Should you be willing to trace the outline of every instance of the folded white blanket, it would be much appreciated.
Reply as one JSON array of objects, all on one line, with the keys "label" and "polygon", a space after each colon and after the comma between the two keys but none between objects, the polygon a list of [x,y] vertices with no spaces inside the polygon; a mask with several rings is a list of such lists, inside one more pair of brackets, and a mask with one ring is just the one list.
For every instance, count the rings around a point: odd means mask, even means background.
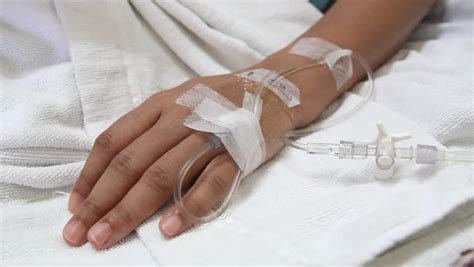
[{"label": "folded white blanket", "polygon": [[386,253],[368,264],[367,267],[390,266],[452,266],[454,262],[460,258],[462,252],[472,247],[474,238],[474,201],[471,201],[459,207],[442,220],[423,230],[401,243],[399,247],[395,249],[391,249]]},{"label": "folded white blanket", "polygon": [[[225,218],[191,231],[173,240],[163,240],[157,229],[157,215],[138,228],[136,236],[108,251],[95,254],[88,244],[78,249],[66,247],[60,239],[61,227],[68,216],[65,206],[67,198],[62,196],[26,204],[12,202],[12,194],[29,201],[41,195],[6,183],[41,188],[53,188],[72,184],[95,137],[114,120],[154,92],[172,87],[194,76],[224,73],[252,64],[291,41],[322,15],[304,0],[209,2],[183,1],[59,1],[39,3],[37,8],[29,11],[37,15],[34,26],[14,15],[14,8],[28,11],[29,6],[22,2],[4,6],[12,12],[2,12],[3,26],[9,40],[1,58],[2,84],[9,91],[0,95],[2,125],[0,179],[0,198],[10,201],[2,206],[2,263],[54,263],[59,264],[86,263],[125,263],[122,259],[139,264],[164,263],[211,263],[362,264],[409,235],[441,218],[451,210],[474,196],[472,167],[459,165],[433,167],[417,166],[407,162],[399,165],[396,177],[388,183],[375,182],[372,177],[372,161],[346,161],[309,155],[288,148],[245,181],[233,206]],[[442,146],[435,138],[449,145],[472,145],[472,85],[466,77],[472,73],[472,40],[467,36],[423,36],[424,24],[416,36],[420,38],[407,45],[392,61],[377,72],[378,82],[375,98],[381,105],[372,103],[349,120],[335,127],[308,137],[312,141],[366,140],[375,135],[375,120],[382,119],[390,130],[413,133],[415,142]],[[61,30],[28,34],[28,29],[36,29],[42,20],[58,22],[57,12],[68,40],[71,60],[42,61],[42,56],[20,64],[22,58],[13,48],[25,42],[31,47],[41,47],[37,40],[50,40],[49,34],[61,36]],[[54,57],[50,51],[57,51],[53,42],[44,48],[45,58]],[[26,30],[18,34],[17,25],[25,25]],[[32,232],[42,234],[32,243]],[[448,6],[458,7],[463,1],[456,1]],[[77,253],[77,258],[67,258],[69,253]],[[348,94],[351,101],[357,101],[357,96]]]},{"label": "folded white blanket", "polygon": [[81,103],[76,86],[73,64],[70,62],[68,44],[61,23],[54,10],[53,2],[29,1],[2,1],[1,5],[0,78],[0,133],[0,182],[12,183],[40,188],[49,188],[71,184],[79,172],[82,161],[92,142],[83,129],[83,124]]}]

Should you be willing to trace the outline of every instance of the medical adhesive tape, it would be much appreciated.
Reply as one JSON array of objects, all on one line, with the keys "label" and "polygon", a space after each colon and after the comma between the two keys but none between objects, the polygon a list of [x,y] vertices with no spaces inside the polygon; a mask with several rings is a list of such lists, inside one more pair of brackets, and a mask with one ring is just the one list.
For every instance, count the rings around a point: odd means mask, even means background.
[{"label": "medical adhesive tape", "polygon": [[262,83],[263,86],[267,88],[275,94],[290,108],[296,106],[300,104],[300,92],[298,87],[293,83],[289,80],[278,74],[277,72],[261,68],[242,72],[235,75],[240,77],[252,80],[258,83]]},{"label": "medical adhesive tape", "polygon": [[306,57],[311,59],[317,61],[324,59],[323,63],[327,65],[331,72],[336,82],[336,86],[338,90],[352,77],[353,73],[352,59],[350,56],[346,56],[329,58],[325,58],[325,55],[327,55],[334,51],[341,50],[341,48],[334,44],[326,40],[319,38],[309,37],[307,38],[303,38],[297,41],[293,46],[290,51],[290,53]]},{"label": "medical adhesive tape", "polygon": [[256,113],[252,112],[254,106],[255,96],[245,91],[242,108],[238,107],[226,98],[210,88],[202,84],[198,84],[176,100],[177,104],[190,108],[192,112],[185,120],[184,125],[189,128],[199,131],[212,133],[218,137],[227,150],[230,155],[242,171],[244,176],[250,173],[254,170],[264,161],[266,153],[265,143],[259,121],[261,112],[262,104],[260,97]]},{"label": "medical adhesive tape", "polygon": [[[336,83],[337,91],[352,77],[353,73],[352,60],[351,56],[344,53],[331,53],[337,51],[343,51],[340,47],[330,42],[320,38],[303,38],[294,44],[289,53],[306,57],[315,61],[318,63],[327,65]],[[295,84],[288,79],[284,77],[277,72],[262,68],[242,72],[235,75],[255,82],[260,83],[275,94],[285,103],[287,107],[291,108],[300,104],[300,90]]]}]

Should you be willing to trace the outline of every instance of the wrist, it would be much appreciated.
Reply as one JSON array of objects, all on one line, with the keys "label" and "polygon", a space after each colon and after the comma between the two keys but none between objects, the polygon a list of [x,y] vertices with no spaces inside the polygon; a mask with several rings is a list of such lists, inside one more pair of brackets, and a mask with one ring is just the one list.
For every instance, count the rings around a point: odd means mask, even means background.
[{"label": "wrist", "polygon": [[[331,73],[326,66],[320,66],[308,68],[291,74],[285,77],[297,86],[300,92],[300,105],[290,108],[285,107],[293,122],[293,128],[299,128],[304,127],[316,119],[329,104],[340,95],[343,91],[336,90],[335,82]],[[288,49],[286,48],[268,57],[255,65],[248,68],[249,69],[264,68],[270,70],[280,69],[282,68],[308,65],[314,63],[314,61],[305,57],[288,53]],[[279,100],[280,104],[283,105],[285,104]]]}]

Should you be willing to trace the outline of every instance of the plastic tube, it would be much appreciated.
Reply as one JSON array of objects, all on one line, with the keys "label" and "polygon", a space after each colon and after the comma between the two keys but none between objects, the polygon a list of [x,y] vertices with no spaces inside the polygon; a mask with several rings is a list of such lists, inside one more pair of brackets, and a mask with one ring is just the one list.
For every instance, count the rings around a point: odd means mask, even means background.
[{"label": "plastic tube", "polygon": [[[353,114],[361,110],[370,100],[374,91],[374,74],[368,62],[359,54],[350,50],[344,49],[340,49],[327,54],[318,61],[312,64],[300,65],[300,66],[282,69],[276,71],[280,76],[281,78],[286,77],[294,73],[305,69],[323,65],[328,60],[336,62],[339,57],[350,56],[358,62],[366,72],[369,84],[368,89],[366,93],[358,104],[351,109],[340,116],[332,119],[330,118],[324,119],[302,129],[292,131],[286,134],[286,144],[294,148],[302,150],[307,150],[308,144],[298,142],[293,139],[327,128],[331,127],[349,118]],[[255,95],[256,98],[260,96],[263,90],[266,79],[270,79],[270,75],[267,75],[260,84]],[[317,144],[312,143],[311,146],[312,151],[325,149],[324,145],[317,149]]]},{"label": "plastic tube", "polygon": [[347,119],[355,113],[361,110],[370,100],[373,94],[374,88],[374,78],[373,72],[370,66],[362,56],[355,52],[348,50],[343,49],[335,51],[326,55],[325,58],[330,58],[340,56],[347,56],[347,51],[351,52],[350,56],[352,56],[362,67],[366,72],[369,84],[368,90],[364,96],[361,100],[355,107],[338,117],[332,119],[328,118],[310,125],[302,129],[292,131],[287,134],[288,137],[292,137],[299,136],[318,131],[327,128],[331,127]]},{"label": "plastic tube", "polygon": [[[374,86],[373,74],[371,69],[367,62],[358,54],[350,50],[342,49],[330,53],[321,58],[321,60],[311,64],[299,65],[290,67],[280,68],[273,71],[279,74],[281,78],[286,77],[292,74],[305,69],[321,66],[328,60],[336,60],[344,56],[351,56],[357,60],[362,67],[366,70],[369,81],[369,88],[366,94],[358,104],[354,108],[335,119],[325,119],[309,126],[304,129],[293,131],[287,134],[286,143],[293,147],[307,151],[307,144],[300,143],[289,138],[296,137],[330,127],[348,118],[354,113],[363,108],[371,98]],[[195,163],[197,159],[212,149],[216,149],[221,145],[221,141],[214,135],[208,139],[207,143],[202,145],[184,164],[177,178],[174,188],[174,201],[179,211],[188,219],[194,223],[207,223],[219,217],[225,210],[236,191],[243,177],[243,172],[239,169],[234,176],[233,183],[227,195],[220,205],[207,215],[197,216],[186,209],[183,198],[182,191],[184,179],[191,166]],[[311,153],[325,154],[328,153],[338,153],[339,145],[334,146],[326,144],[311,144]],[[258,101],[263,91],[265,82],[272,76],[269,73],[258,85],[255,97],[253,113],[257,114],[258,110]]]},{"label": "plastic tube", "polygon": [[416,163],[421,164],[434,164],[441,161],[448,162],[474,162],[474,153],[471,151],[462,151],[440,150],[436,146],[427,145],[417,145],[416,151],[412,151],[412,158],[416,158]]},{"label": "plastic tube", "polygon": [[195,163],[195,161],[206,153],[213,149],[217,149],[221,146],[220,141],[214,134],[213,136],[209,138],[208,142],[204,144],[196,151],[191,156],[185,163],[180,171],[180,172],[174,186],[174,200],[177,207],[182,214],[187,218],[194,223],[206,223],[211,221],[215,219],[221,215],[225,210],[230,202],[231,199],[240,184],[242,172],[240,169],[236,172],[229,192],[226,197],[222,202],[220,206],[211,213],[207,215],[201,216],[197,216],[188,211],[185,207],[182,192],[184,179],[191,166]]}]

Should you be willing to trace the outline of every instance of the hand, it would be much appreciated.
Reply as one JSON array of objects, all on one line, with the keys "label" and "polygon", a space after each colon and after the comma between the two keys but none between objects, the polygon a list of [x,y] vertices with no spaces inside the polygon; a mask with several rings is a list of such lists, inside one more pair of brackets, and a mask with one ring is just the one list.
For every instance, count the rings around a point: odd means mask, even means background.
[{"label": "hand", "polygon": [[[69,200],[69,210],[74,214],[64,228],[63,235],[67,243],[73,246],[79,246],[88,241],[96,248],[108,248],[126,236],[140,224],[152,215],[172,197],[174,182],[182,166],[192,153],[204,143],[211,134],[196,132],[183,126],[183,121],[191,113],[188,108],[175,104],[176,99],[197,84],[201,83],[219,92],[237,105],[241,107],[244,90],[235,75],[225,75],[193,79],[175,88],[155,94],[135,109],[122,117],[101,134],[95,142],[83,169],[74,187]],[[206,213],[226,196],[238,167],[227,152],[222,148],[205,154],[189,171],[189,178],[198,177],[191,190],[184,197],[185,204],[193,214],[202,215]],[[266,143],[267,160],[274,156],[283,146],[283,135],[296,126],[296,113],[288,109],[272,92],[266,92],[262,95],[263,109],[260,123]],[[167,237],[174,237],[193,225],[179,213],[175,207],[171,207],[161,218],[159,229]]]}]

